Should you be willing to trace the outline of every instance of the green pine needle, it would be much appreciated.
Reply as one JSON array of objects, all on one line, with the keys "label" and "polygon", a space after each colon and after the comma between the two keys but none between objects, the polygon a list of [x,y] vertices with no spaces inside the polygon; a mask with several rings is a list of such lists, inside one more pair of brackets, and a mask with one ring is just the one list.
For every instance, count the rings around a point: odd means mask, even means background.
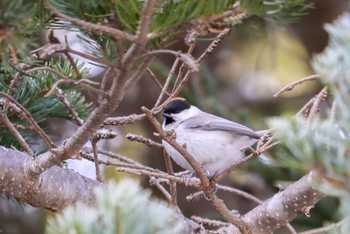
[{"label": "green pine needle", "polygon": [[[20,81],[18,87],[13,92],[13,98],[31,113],[35,121],[39,124],[41,124],[49,118],[55,118],[72,119],[72,117],[64,106],[54,94],[46,98],[45,96],[50,90],[53,84],[60,78],[49,71],[42,70],[26,75],[24,75]],[[86,103],[85,98],[76,87],[66,86],[59,87],[63,90],[65,96],[79,116],[79,117],[83,119],[87,117],[89,113],[89,104]],[[45,65],[58,71],[67,77],[76,78],[75,72],[67,60],[58,59],[47,62]],[[13,66],[8,69],[4,68],[0,69],[0,91],[4,92],[8,92],[10,83],[15,74],[18,72],[18,68]],[[1,138],[0,145],[8,147],[13,146],[21,150],[21,148],[16,139],[5,129],[0,129]],[[16,125],[29,126],[28,122],[24,119],[19,117],[14,113],[9,110],[8,115],[11,122]],[[36,134],[30,130],[20,130],[21,135],[27,140],[30,145],[35,143]],[[84,63],[76,64],[84,78],[88,75],[88,71],[83,68]]]}]

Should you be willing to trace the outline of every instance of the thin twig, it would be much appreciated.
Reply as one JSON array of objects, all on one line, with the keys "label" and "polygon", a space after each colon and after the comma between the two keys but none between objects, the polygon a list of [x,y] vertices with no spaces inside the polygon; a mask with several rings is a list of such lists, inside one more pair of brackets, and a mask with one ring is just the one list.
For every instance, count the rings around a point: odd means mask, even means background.
[{"label": "thin twig", "polygon": [[59,99],[66,108],[72,117],[72,120],[76,122],[78,126],[81,126],[83,124],[83,120],[79,117],[78,113],[74,110],[72,106],[64,95],[62,90],[57,88],[56,91],[57,98]]},{"label": "thin twig", "polygon": [[[148,39],[153,39],[172,32],[176,32],[190,28],[196,28],[206,24],[213,23],[216,21],[220,21],[226,19],[224,18],[232,17],[236,20],[234,21],[240,21],[248,17],[249,15],[245,12],[243,12],[239,9],[232,9],[227,11],[219,13],[218,14],[204,17],[195,19],[190,21],[185,24],[181,24],[180,26],[176,26],[160,32],[153,32],[148,34]],[[241,12],[236,12],[239,11]]]},{"label": "thin twig", "polygon": [[230,224],[217,220],[213,220],[204,218],[197,216],[191,216],[191,220],[192,219],[198,223],[203,224],[204,224],[215,227],[220,227],[229,225]]},{"label": "thin twig", "polygon": [[163,145],[154,141],[150,139],[139,135],[136,135],[129,133],[126,136],[126,138],[130,141],[134,141],[142,143],[150,147],[154,146],[155,147],[162,149],[163,149]]},{"label": "thin twig", "polygon": [[[196,61],[198,64],[203,60],[205,56],[213,51],[227,34],[230,32],[230,29],[226,28],[228,29],[224,29],[216,38],[207,48],[198,58]],[[176,79],[181,81],[178,83],[177,87],[174,86],[173,92],[171,94],[168,99],[175,98],[173,97],[177,96],[180,91],[185,84],[188,80],[192,71],[188,70],[182,78],[177,77],[179,78]]]},{"label": "thin twig", "polygon": [[262,201],[256,197],[250,194],[239,189],[234,188],[223,185],[219,185],[218,183],[217,188],[223,191],[232,193],[237,194],[237,195],[255,203],[260,204],[262,203]]},{"label": "thin twig", "polygon": [[322,89],[317,95],[310,110],[310,112],[308,116],[308,120],[311,120],[314,116],[319,110],[320,103],[326,99],[327,95],[327,89],[326,87]]},{"label": "thin twig", "polygon": [[41,67],[37,67],[26,70],[26,74],[33,72],[40,71],[44,70],[49,71],[53,73],[63,79],[70,79],[64,75],[56,70],[50,67],[43,66]]},{"label": "thin twig", "polygon": [[98,129],[93,135],[91,139],[92,140],[98,142],[96,141],[103,140],[108,140],[113,139],[118,135],[117,132],[114,131],[110,129],[105,128],[101,127],[103,128]]},{"label": "thin twig", "polygon": [[333,229],[340,227],[349,221],[350,217],[345,217],[345,218],[338,222],[327,226],[326,227],[318,228],[302,232],[298,233],[301,234],[311,234],[324,233]]},{"label": "thin twig", "polygon": [[[6,101],[6,98],[0,98],[0,106],[2,107],[3,111],[5,111],[13,113],[18,117],[21,119],[23,119],[25,117],[22,111],[14,104],[10,102]],[[5,108],[6,103],[8,103],[8,104],[7,108]]]},{"label": "thin twig", "polygon": [[51,139],[42,129],[36,122],[30,112],[29,112],[19,103],[11,96],[5,93],[0,91],[0,96],[3,96],[9,99],[9,101],[16,105],[22,112],[25,115],[22,115],[26,118],[33,128],[39,135],[42,138],[49,148],[56,148],[56,146],[54,142]]},{"label": "thin twig", "polygon": [[[124,162],[130,164],[142,166],[142,165],[135,161],[127,157],[120,154],[114,153],[109,151],[99,150],[98,149],[98,153],[101,154],[105,155],[113,159],[116,159],[122,162]],[[83,152],[90,153],[92,153],[92,148],[86,147],[84,147],[83,150]]]},{"label": "thin twig", "polygon": [[[126,116],[114,117],[110,117],[105,120],[103,124],[106,125],[111,125],[115,126],[132,124],[136,122],[138,122],[144,119],[147,116],[144,114],[133,114]],[[153,108],[152,108],[151,112],[155,114],[157,114],[170,102],[176,100],[184,100],[184,98],[183,98],[177,97],[179,98],[174,98],[168,99],[158,106]]]},{"label": "thin twig", "polygon": [[[182,63],[179,69],[178,74],[175,80],[173,87],[172,92],[174,92],[175,88],[181,79],[182,78],[185,67],[184,63]],[[197,42],[196,40],[193,40],[189,47],[187,51],[188,54],[192,54],[192,52],[193,52]],[[170,96],[169,94],[168,96]]]},{"label": "thin twig", "polygon": [[67,58],[76,74],[78,80],[79,80],[83,77],[82,76],[74,61],[73,57],[67,52],[63,52],[63,53]]},{"label": "thin twig", "polygon": [[140,68],[134,74],[134,75],[129,78],[125,85],[125,89],[127,89],[139,81],[142,77],[149,66],[153,60],[153,56],[150,56],[145,60]]},{"label": "thin twig", "polygon": [[180,59],[178,58],[176,58],[175,62],[174,62],[163,87],[155,104],[155,106],[158,106],[162,100],[164,96],[164,94],[166,94],[174,73],[180,61]]},{"label": "thin twig", "polygon": [[9,92],[8,94],[12,94],[12,90],[13,90],[17,89],[19,84],[23,77],[24,74],[25,76],[25,72],[28,70],[29,66],[30,65],[23,64],[25,65],[22,65],[20,69],[14,76],[10,83]]},{"label": "thin twig", "polygon": [[91,81],[87,79],[81,79],[78,81],[77,81],[70,79],[60,79],[53,84],[50,90],[46,93],[44,97],[48,97],[52,95],[55,91],[57,87],[61,84],[65,84],[76,85],[84,89],[89,90],[96,93],[101,95],[105,97],[106,98],[108,98],[108,93],[105,92],[99,89],[92,86],[90,85],[99,85],[98,83]]},{"label": "thin twig", "polygon": [[[120,168],[126,168],[134,170],[141,170],[146,173],[151,173],[164,174],[166,173],[157,170],[150,167],[147,167],[140,164],[136,164],[123,162],[113,162],[107,159],[103,160],[99,158],[97,161],[95,161],[93,153],[91,154],[90,152],[82,151],[81,150],[80,155],[81,157],[93,162],[98,162],[98,164],[103,164],[107,166],[112,166],[117,167],[117,171]],[[98,154],[100,154],[99,151],[100,150],[97,150]]]},{"label": "thin twig", "polygon": [[14,125],[16,129],[20,130],[24,130],[31,131],[34,129],[30,126],[25,126],[18,124],[12,124]]},{"label": "thin twig", "polygon": [[[106,84],[108,79],[108,76],[110,72],[113,69],[110,67],[108,67],[104,73],[103,78],[102,76],[102,80],[100,84],[100,90],[105,91]],[[98,98],[98,102],[101,103],[103,99],[103,96],[99,94]]]},{"label": "thin twig", "polygon": [[[67,58],[76,74],[78,80],[79,80],[83,77],[82,76],[73,58],[67,51],[63,51],[63,53]],[[69,46],[67,36],[65,36],[65,42],[68,49],[69,49]]]},{"label": "thin twig", "polygon": [[0,113],[0,123],[4,124],[9,130],[12,135],[16,138],[18,142],[21,146],[29,155],[33,156],[35,155],[26,141],[18,131],[8,118],[8,117],[4,112]]},{"label": "thin twig", "polygon": [[[124,167],[119,167],[115,169],[120,172],[124,172],[140,176],[145,175],[150,177],[153,176],[159,178],[161,178],[177,182],[178,183],[184,184],[186,183],[184,179],[180,177],[174,176],[172,176],[166,173],[162,172],[153,172],[148,170],[140,169],[135,169]],[[199,183],[196,183],[193,179],[193,181],[191,180],[187,185],[199,188]]]},{"label": "thin twig", "polygon": [[311,107],[315,100],[315,97],[312,98],[300,109],[296,115],[296,116],[300,116],[303,115],[305,117],[309,116],[308,115],[308,113]]},{"label": "thin twig", "polygon": [[65,15],[57,10],[51,3],[50,0],[45,0],[46,6],[56,15],[61,18],[79,26],[80,26],[86,30],[91,32],[98,33],[104,33],[114,37],[116,40],[121,39],[125,39],[130,41],[134,41],[135,40],[135,36],[129,34],[123,31],[121,31],[117,29],[109,27],[99,24],[95,24]]},{"label": "thin twig", "polygon": [[208,47],[200,56],[197,60],[197,62],[199,62],[207,55],[213,52],[216,47],[218,46],[225,36],[227,36],[231,30],[231,28],[226,28],[219,34],[218,34],[215,40],[211,42],[211,43]]},{"label": "thin twig", "polygon": [[[182,76],[184,68],[184,64],[182,64],[179,70],[178,75],[175,81],[172,92],[168,95],[168,97],[163,103],[163,104],[158,107],[156,105],[155,108],[151,111],[156,113],[161,110],[161,108],[175,98],[180,91],[182,87],[183,87],[190,77],[190,74],[193,72],[189,69],[182,78]],[[199,65],[199,63],[205,56],[206,55],[214,50],[222,40],[222,38],[226,36],[229,32],[230,31],[227,27],[227,29],[223,30],[216,38],[200,56],[196,61]],[[187,54],[191,54],[194,49],[196,44],[195,41],[190,45]]]},{"label": "thin twig", "polygon": [[91,141],[93,152],[95,165],[96,175],[96,179],[101,182],[103,182],[103,181],[99,165],[99,162],[97,148],[97,142],[95,141]]},{"label": "thin twig", "polygon": [[87,59],[97,63],[102,64],[109,66],[116,66],[114,62],[108,60],[100,57],[96,57],[82,52],[80,51],[75,50],[69,47],[64,50],[68,53],[73,54],[74,54]]},{"label": "thin twig", "polygon": [[55,53],[74,54],[91,61],[99,64],[109,66],[113,66],[117,67],[115,63],[107,59],[99,57],[96,57],[89,54],[84,53],[80,51],[75,50],[71,48],[67,45],[61,44],[54,44],[50,43],[36,50],[40,51],[39,58],[42,59],[46,59],[50,56]]},{"label": "thin twig", "polygon": [[175,56],[180,59],[183,63],[187,65],[189,69],[193,72],[198,72],[199,70],[199,66],[196,60],[190,54],[186,53],[187,54],[180,52],[182,51],[176,51],[170,50],[163,49],[159,50],[156,50],[150,51],[142,55],[137,59],[141,60],[144,59],[146,57],[152,56],[160,54],[170,54]]},{"label": "thin twig", "polygon": [[[177,193],[176,182],[172,181],[169,181],[170,189],[171,199],[171,203],[173,206],[177,206]],[[169,156],[165,150],[164,149],[164,154],[165,162],[168,174],[170,175],[174,175],[174,172],[170,156]]]},{"label": "thin twig", "polygon": [[[159,81],[156,76],[152,71],[151,69],[147,68],[147,72],[148,72],[152,80],[156,82],[155,83],[159,86],[161,90],[163,90],[163,86],[162,85]],[[169,97],[169,94],[166,90],[165,92]]]},{"label": "thin twig", "polygon": [[287,91],[289,91],[293,90],[295,86],[299,85],[307,81],[312,81],[320,77],[318,76],[320,75],[310,75],[292,83],[291,83],[284,87],[272,96],[276,98],[277,97],[281,94]]},{"label": "thin twig", "polygon": [[132,114],[128,116],[116,117],[111,117],[106,119],[103,124],[106,125],[111,125],[115,126],[124,125],[132,124],[139,121],[143,120],[146,116],[145,114],[138,114],[140,115],[134,114]]},{"label": "thin twig", "polygon": [[269,130],[262,136],[261,137],[259,141],[258,141],[256,149],[259,150],[263,147],[266,146],[270,145],[273,141],[275,136],[271,135],[271,130]]},{"label": "thin twig", "polygon": [[150,185],[156,186],[163,194],[168,201],[171,201],[172,200],[171,196],[167,190],[162,186],[156,178],[152,177],[150,177]]},{"label": "thin twig", "polygon": [[[20,81],[22,80],[24,73],[25,75],[24,71],[28,69],[29,66],[27,65],[23,65],[16,73],[10,83],[9,90],[8,88],[7,94],[10,96],[12,96],[14,90],[17,89],[18,86]],[[3,105],[3,111],[6,112],[8,111],[9,103],[10,103],[8,98],[5,98],[5,101]]]},{"label": "thin twig", "polygon": [[205,195],[203,191],[197,191],[195,192],[190,194],[186,196],[186,200],[189,202],[197,201],[204,197],[205,197]]}]

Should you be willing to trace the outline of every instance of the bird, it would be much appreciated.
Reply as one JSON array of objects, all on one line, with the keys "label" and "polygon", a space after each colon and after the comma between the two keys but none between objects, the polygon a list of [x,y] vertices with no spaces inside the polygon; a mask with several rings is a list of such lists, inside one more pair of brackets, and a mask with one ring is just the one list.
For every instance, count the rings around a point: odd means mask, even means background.
[{"label": "bird", "polygon": [[[203,111],[197,107],[183,100],[173,100],[165,107],[162,113],[164,120],[162,127],[165,132],[173,133],[176,141],[179,145],[184,147],[191,155],[202,167],[206,173],[208,178],[212,178],[216,175],[222,172],[236,163],[244,157],[244,149],[248,148],[255,144],[267,131],[255,131],[245,126],[215,115]],[[183,168],[195,174],[195,172],[193,168],[183,156],[166,141],[162,139],[162,143],[165,150],[176,163]]]}]

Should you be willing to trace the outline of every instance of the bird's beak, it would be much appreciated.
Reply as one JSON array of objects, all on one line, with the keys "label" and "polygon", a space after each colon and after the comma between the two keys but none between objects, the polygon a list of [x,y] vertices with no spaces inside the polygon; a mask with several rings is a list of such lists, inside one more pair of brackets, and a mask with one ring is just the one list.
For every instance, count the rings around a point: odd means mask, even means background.
[{"label": "bird's beak", "polygon": [[167,118],[171,118],[171,115],[163,112],[163,114],[162,112],[163,117]]}]

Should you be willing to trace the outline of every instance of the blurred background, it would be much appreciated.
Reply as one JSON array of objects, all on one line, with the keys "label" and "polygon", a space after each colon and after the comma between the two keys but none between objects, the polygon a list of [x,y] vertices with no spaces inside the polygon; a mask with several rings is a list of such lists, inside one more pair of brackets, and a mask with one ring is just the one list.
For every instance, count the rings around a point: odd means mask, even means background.
[{"label": "blurred background", "polygon": [[[321,89],[321,85],[315,81],[301,85],[277,98],[272,97],[280,88],[298,79],[314,74],[309,65],[312,55],[322,51],[329,41],[323,28],[323,24],[331,22],[344,12],[350,10],[350,2],[343,0],[319,0],[314,2],[314,8],[296,22],[288,25],[280,25],[254,16],[234,27],[228,37],[223,40],[213,53],[206,57],[201,66],[200,72],[192,76],[188,85],[180,95],[191,103],[207,111],[246,125],[254,130],[266,129],[266,119],[273,116],[296,114],[303,105]],[[230,174],[222,183],[244,190],[263,200],[268,198],[278,191],[278,185],[302,177],[301,171],[290,170],[255,159]],[[119,129],[119,139],[104,142],[102,147],[128,156],[144,164],[160,169],[166,170],[161,150],[147,147],[138,143],[129,142],[123,137],[128,133],[143,135],[160,141],[152,136],[153,129],[146,120],[140,123]],[[34,209],[27,205],[21,206],[11,200],[4,202],[0,198],[0,229],[4,233],[44,233],[45,217],[50,213],[41,209]],[[119,116],[140,113],[140,106],[152,107],[156,100],[160,90],[149,77],[144,77],[139,84],[128,93],[115,115]],[[293,221],[293,226],[305,229],[321,226],[323,222],[337,220],[337,213],[329,211],[338,204],[336,200],[329,198],[320,202],[312,212],[311,218],[300,217]],[[187,202],[185,197],[195,190],[178,184],[178,195],[179,205],[186,215],[199,215],[203,217],[218,218],[208,202],[203,199],[197,202]],[[224,199],[229,209],[237,210],[243,214],[255,207],[255,204],[235,195],[218,191],[218,195]],[[151,68],[158,78],[164,81],[174,61],[174,57],[164,56],[154,62]],[[63,140],[75,132],[71,124],[57,121],[48,123],[57,141]],[[117,180],[126,177],[133,177],[124,173],[117,173],[114,168],[105,168],[105,174],[108,179]],[[200,39],[194,52],[195,57],[200,55],[212,41],[207,38]],[[80,171],[86,175],[94,176],[94,168],[93,164]],[[188,47],[182,42],[178,42],[172,49],[186,51]],[[92,79],[99,80],[101,70],[96,69],[92,71]],[[283,157],[276,148],[270,154],[270,158]],[[142,181],[145,187],[149,187],[148,178],[134,177]],[[89,100],[94,103],[94,96],[87,93]],[[162,195],[155,189],[154,194],[162,199]],[[174,164],[176,172],[182,170]],[[62,32],[55,35],[64,37]],[[71,168],[78,171],[83,169]]]}]

